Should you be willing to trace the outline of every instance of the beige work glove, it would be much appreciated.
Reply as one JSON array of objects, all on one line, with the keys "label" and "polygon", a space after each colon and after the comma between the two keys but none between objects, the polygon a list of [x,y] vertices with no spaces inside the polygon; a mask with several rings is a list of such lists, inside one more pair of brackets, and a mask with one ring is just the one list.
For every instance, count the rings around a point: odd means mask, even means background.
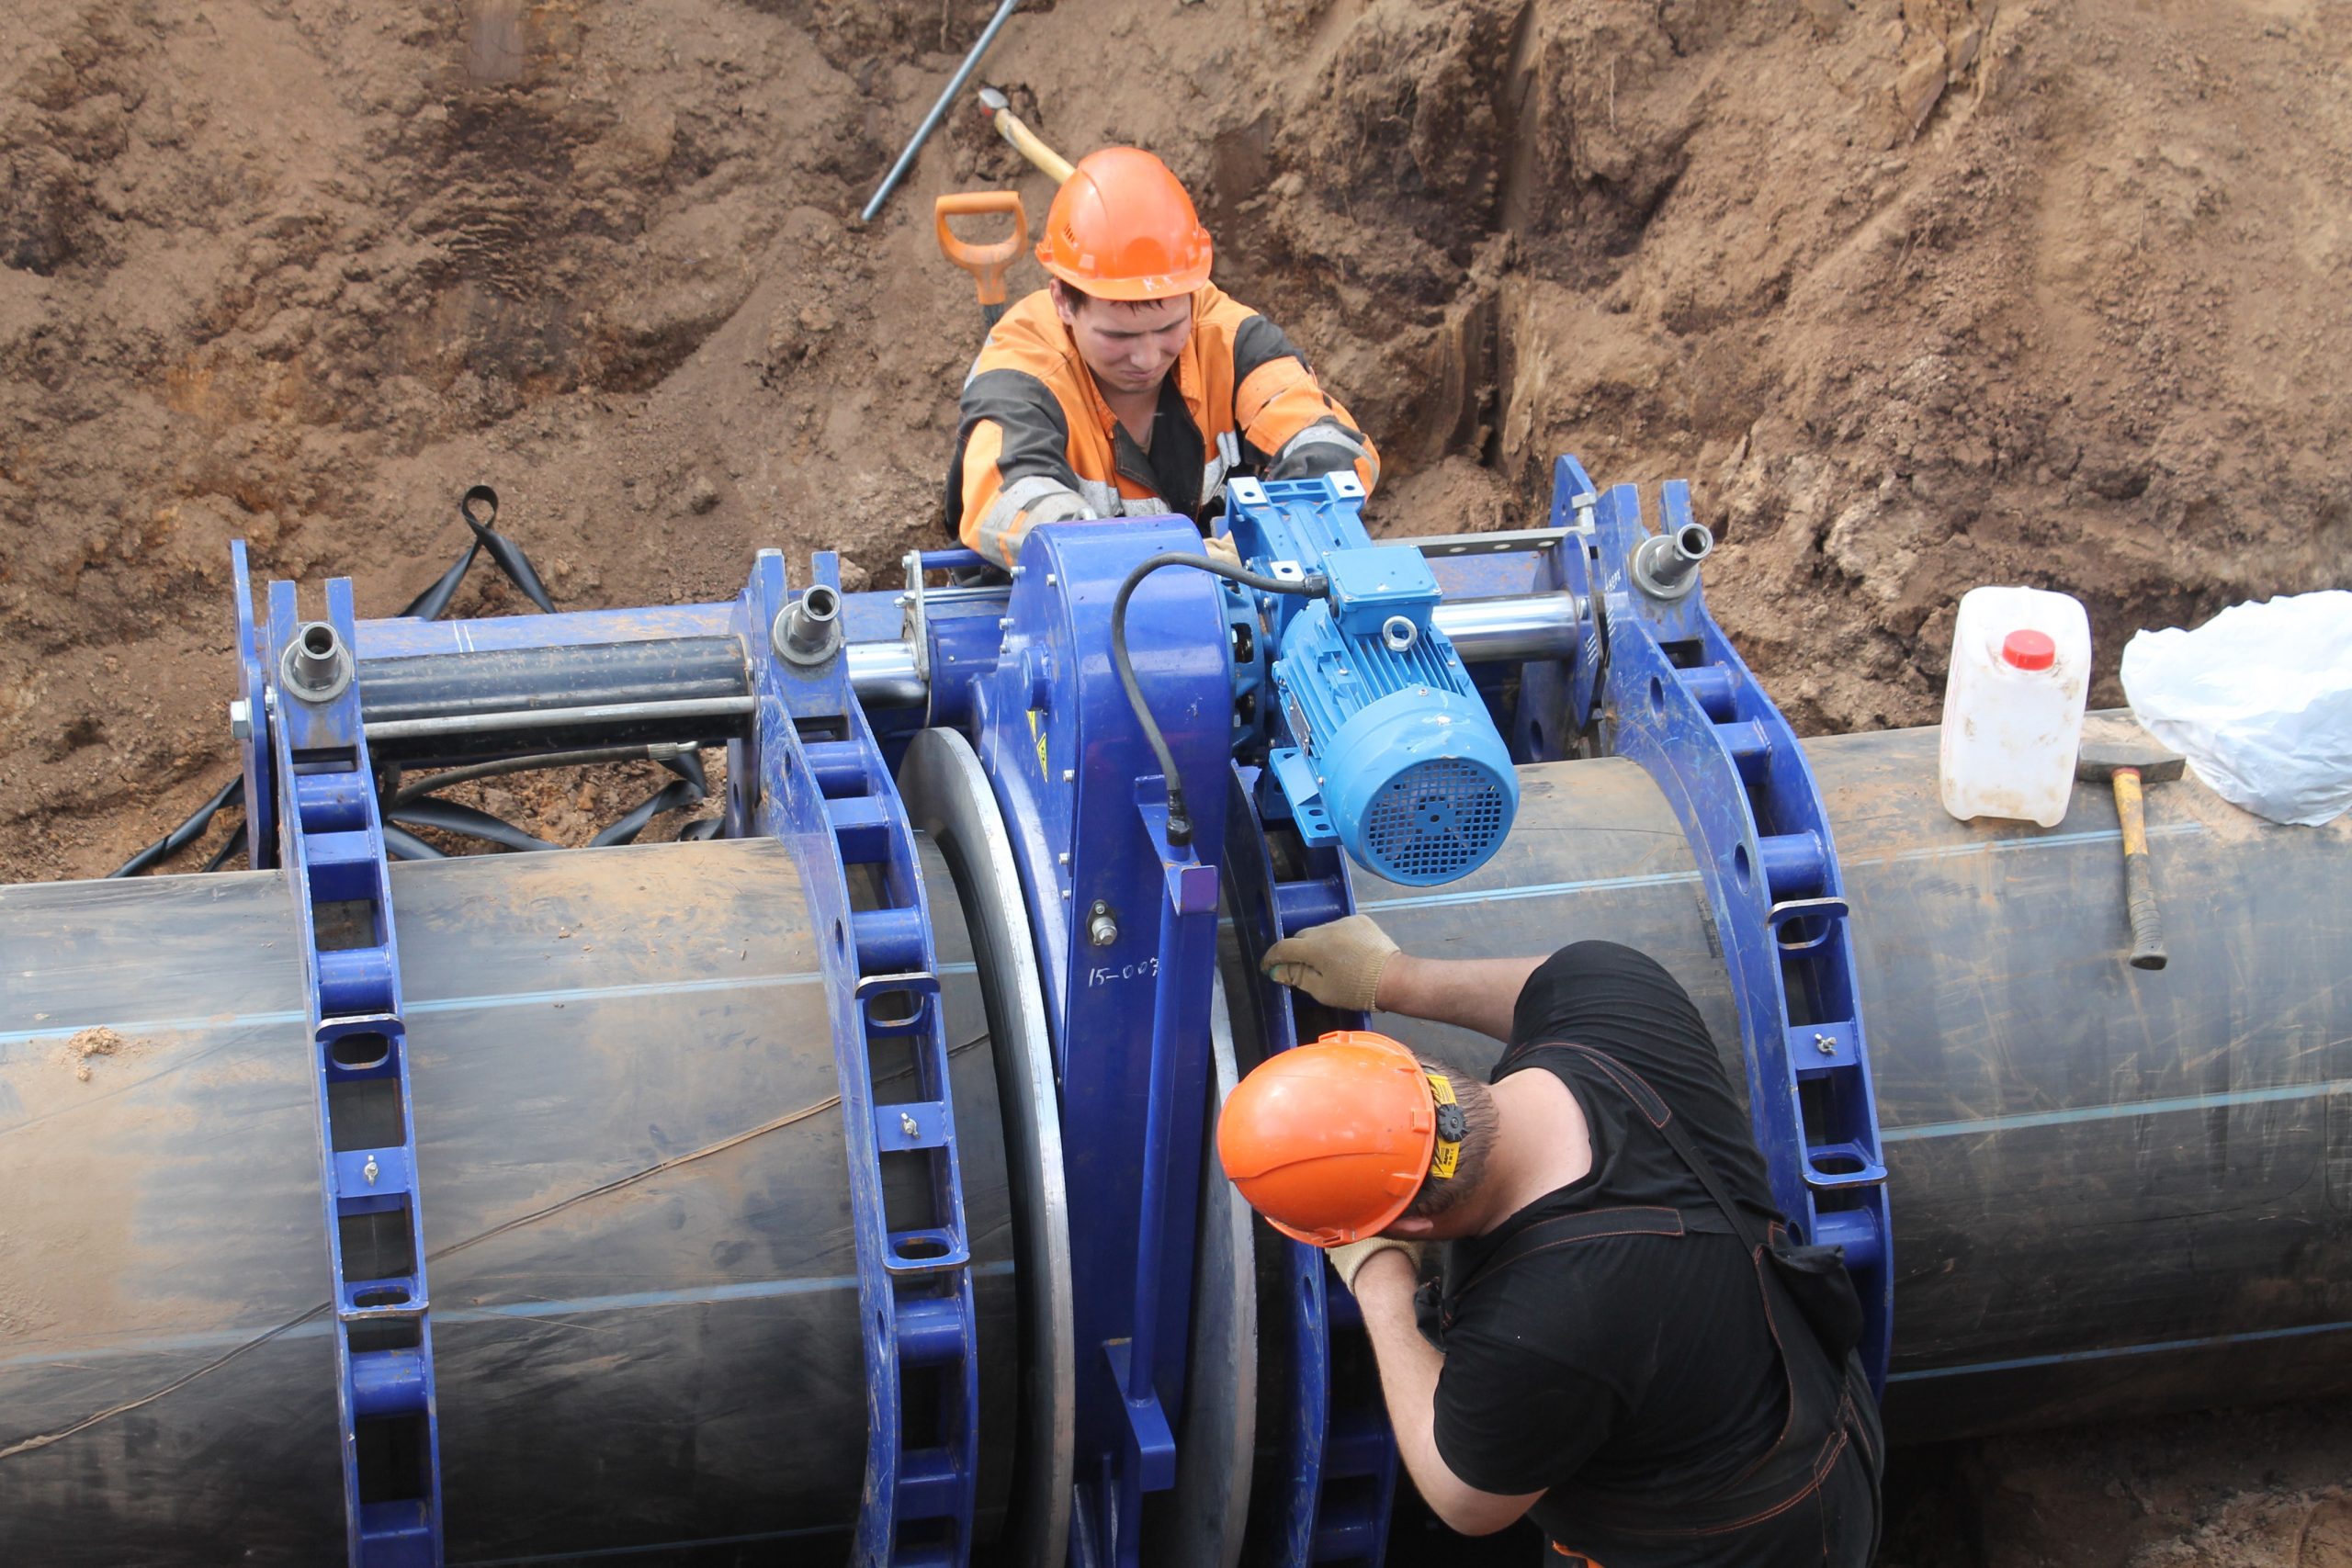
[{"label": "beige work glove", "polygon": [[1213,559],[1236,568],[1242,565],[1236,544],[1229,535],[1210,535],[1204,539],[1205,552]]},{"label": "beige work glove", "polygon": [[1261,968],[1277,983],[1303,989],[1323,1005],[1338,1009],[1367,1011],[1374,1010],[1379,976],[1399,948],[1370,917],[1359,914],[1320,925],[1272,944],[1264,954]]},{"label": "beige work glove", "polygon": [[1355,1280],[1364,1262],[1376,1253],[1385,1250],[1396,1250],[1406,1253],[1417,1280],[1420,1269],[1425,1243],[1384,1236],[1375,1236],[1327,1249],[1327,1254],[1334,1269],[1352,1294],[1355,1289]]}]

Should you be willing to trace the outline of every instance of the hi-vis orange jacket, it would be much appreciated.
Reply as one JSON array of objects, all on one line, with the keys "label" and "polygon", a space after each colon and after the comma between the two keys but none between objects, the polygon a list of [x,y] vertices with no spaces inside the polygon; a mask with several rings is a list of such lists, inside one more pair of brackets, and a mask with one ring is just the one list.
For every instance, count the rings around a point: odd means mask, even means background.
[{"label": "hi-vis orange jacket", "polygon": [[1227,475],[1238,465],[1272,479],[1303,478],[1352,468],[1369,492],[1378,481],[1378,454],[1342,406],[1323,390],[1280,328],[1210,285],[1193,294],[1193,332],[1162,388],[1159,415],[1148,455],[1114,416],[1057,314],[1049,290],[1037,290],[1011,308],[989,334],[964,386],[956,454],[947,481],[947,521],[963,543],[1001,566],[1014,564],[1028,528],[1044,522],[1170,513],[1187,515],[1205,528],[1220,508]]}]

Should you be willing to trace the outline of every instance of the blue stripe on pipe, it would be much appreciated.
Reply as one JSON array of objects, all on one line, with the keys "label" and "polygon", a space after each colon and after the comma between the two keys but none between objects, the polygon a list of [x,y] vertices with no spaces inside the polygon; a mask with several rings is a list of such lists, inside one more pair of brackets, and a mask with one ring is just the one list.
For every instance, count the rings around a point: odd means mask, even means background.
[{"label": "blue stripe on pipe", "polygon": [[[759,1280],[554,1301],[539,1301],[464,1308],[435,1309],[435,1325],[550,1317],[773,1299],[837,1291],[854,1293],[859,1282],[854,1275],[809,1279]],[[85,1362],[128,1356],[183,1352],[224,1352],[267,1337],[287,1341],[324,1336],[334,1325],[322,1310],[320,1316],[275,1332],[266,1328],[234,1328],[148,1338],[115,1345],[62,1347],[0,1358],[0,1369]],[[1014,1266],[1010,1258],[973,1267],[975,1280],[1011,1275]]]},{"label": "blue stripe on pipe", "polygon": [[[750,989],[824,984],[821,973],[547,989],[505,994],[447,998],[407,1002],[404,1017],[468,1010],[487,1010],[601,999],[667,996],[738,988]],[[307,1013],[297,1009],[218,1017],[129,1021],[96,1019],[81,1023],[62,1023],[34,1030],[0,1032],[0,1048],[36,1042],[66,1040],[81,1028],[99,1023],[123,1033],[197,1034],[211,1031],[305,1022]],[[976,974],[974,963],[939,965],[940,976]]]},{"label": "blue stripe on pipe", "polygon": [[[1839,854],[1840,869],[1860,866],[1903,863],[2006,852],[2120,842],[2120,829],[2096,829],[2067,833],[2050,833],[1956,844],[1928,846],[1875,857]],[[2200,835],[2207,831],[2203,825],[2192,822],[2151,825],[2146,832],[2150,839]]]},{"label": "blue stripe on pipe", "polygon": [[1553,897],[1594,890],[1695,883],[1701,879],[1696,870],[1534,885],[1521,887],[1483,888],[1419,895],[1359,902],[1358,911],[1427,908]]},{"label": "blue stripe on pipe", "polygon": [[1894,1373],[1888,1380],[1890,1383],[2040,1368],[2143,1355],[2214,1348],[2267,1340],[2277,1340],[2352,1330],[2352,1320],[2173,1340]]},{"label": "blue stripe on pipe", "polygon": [[2352,1091],[2352,1080],[2331,1080],[2326,1082],[2174,1097],[1962,1121],[1916,1124],[1882,1130],[1882,1142],[1887,1143],[1995,1133],[2106,1120],[2310,1099],[2340,1091]]}]

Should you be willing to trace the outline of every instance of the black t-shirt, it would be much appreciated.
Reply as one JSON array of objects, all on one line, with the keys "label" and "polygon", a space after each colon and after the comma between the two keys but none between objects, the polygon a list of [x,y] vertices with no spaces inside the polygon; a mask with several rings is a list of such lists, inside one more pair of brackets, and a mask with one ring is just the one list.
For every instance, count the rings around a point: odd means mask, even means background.
[{"label": "black t-shirt", "polygon": [[[1640,1206],[1682,1211],[1689,1235],[1611,1234],[1534,1253],[1499,1270],[1462,1298],[1444,1335],[1445,1364],[1436,1391],[1434,1437],[1440,1456],[1466,1484],[1505,1495],[1548,1490],[1566,1481],[1659,1500],[1704,1497],[1753,1465],[1776,1443],[1787,1416],[1788,1391],[1750,1258],[1701,1183],[1625,1095],[1583,1055],[1544,1046],[1565,1042],[1598,1049],[1640,1076],[1668,1105],[1735,1199],[1762,1224],[1776,1218],[1764,1166],[1701,1016],[1684,990],[1655,961],[1619,944],[1586,942],[1563,949],[1531,976],[1516,1005],[1511,1044],[1489,1079],[1539,1067],[1555,1072],[1577,1098],[1591,1131],[1594,1168],[1587,1177],[1521,1210],[1494,1233],[1453,1244],[1447,1281],[1455,1286],[1525,1226],[1566,1213]],[[1575,1521],[1543,1500],[1531,1516],[1560,1540],[1575,1540]]]}]

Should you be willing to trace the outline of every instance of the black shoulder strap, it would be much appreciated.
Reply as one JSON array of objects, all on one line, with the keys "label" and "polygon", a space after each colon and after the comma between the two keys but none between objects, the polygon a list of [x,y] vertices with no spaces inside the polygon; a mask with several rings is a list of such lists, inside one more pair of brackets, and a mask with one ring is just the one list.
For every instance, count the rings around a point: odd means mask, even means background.
[{"label": "black shoulder strap", "polygon": [[1748,1218],[1726,1194],[1710,1163],[1690,1140],[1670,1109],[1641,1077],[1602,1052],[1589,1046],[1564,1043],[1552,1047],[1575,1052],[1600,1068],[1604,1076],[1631,1100],[1642,1115],[1664,1135],[1686,1166],[1701,1181],[1735,1232],[1752,1253],[1764,1245]]}]

